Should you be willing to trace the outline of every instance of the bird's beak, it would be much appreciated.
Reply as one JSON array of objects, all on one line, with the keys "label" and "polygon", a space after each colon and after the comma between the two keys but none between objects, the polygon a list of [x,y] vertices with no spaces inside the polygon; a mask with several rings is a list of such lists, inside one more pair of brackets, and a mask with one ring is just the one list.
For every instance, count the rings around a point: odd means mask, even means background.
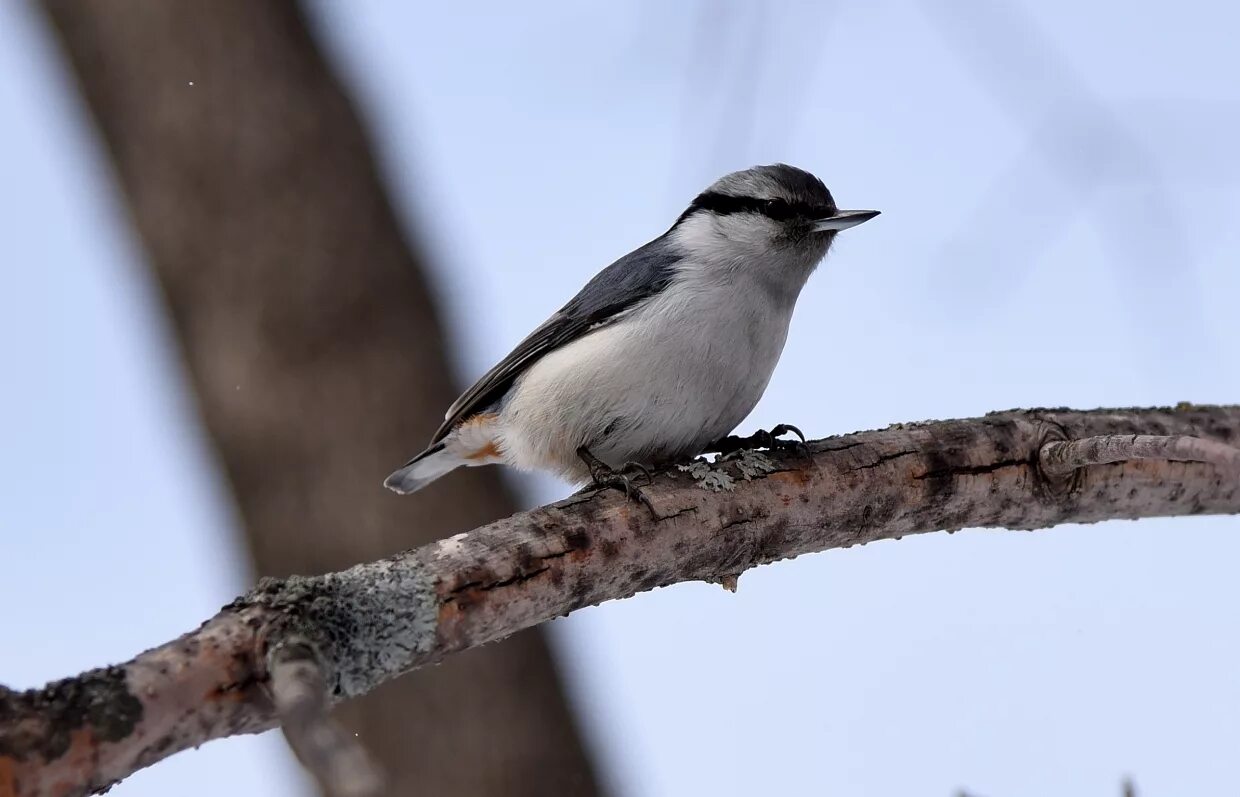
[{"label": "bird's beak", "polygon": [[826,231],[838,232],[859,225],[881,214],[878,210],[839,210],[833,216],[813,221],[813,231]]}]

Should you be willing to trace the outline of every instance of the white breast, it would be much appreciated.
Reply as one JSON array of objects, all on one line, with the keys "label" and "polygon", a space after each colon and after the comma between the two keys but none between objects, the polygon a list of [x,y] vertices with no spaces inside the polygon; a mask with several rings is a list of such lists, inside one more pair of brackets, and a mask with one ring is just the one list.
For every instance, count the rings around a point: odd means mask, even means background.
[{"label": "white breast", "polygon": [[632,460],[647,464],[678,459],[698,453],[704,445],[733,431],[759,401],[782,352],[795,299],[775,296],[740,269],[722,276],[718,271],[686,267],[671,287],[619,320],[543,357],[515,383],[500,412],[500,447],[506,462],[520,468],[553,470],[572,480],[584,481],[587,476],[575,451],[582,444],[614,468]]}]

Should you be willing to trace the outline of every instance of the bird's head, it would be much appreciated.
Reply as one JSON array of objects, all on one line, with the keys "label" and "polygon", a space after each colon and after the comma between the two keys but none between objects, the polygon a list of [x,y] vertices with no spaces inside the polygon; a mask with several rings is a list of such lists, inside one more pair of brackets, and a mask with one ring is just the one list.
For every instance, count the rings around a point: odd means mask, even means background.
[{"label": "bird's head", "polygon": [[734,172],[721,178],[695,198],[671,229],[682,247],[691,253],[744,261],[765,257],[807,267],[806,276],[825,254],[836,234],[880,215],[878,210],[839,210],[830,192],[820,179],[801,169],[783,164],[774,164]]}]

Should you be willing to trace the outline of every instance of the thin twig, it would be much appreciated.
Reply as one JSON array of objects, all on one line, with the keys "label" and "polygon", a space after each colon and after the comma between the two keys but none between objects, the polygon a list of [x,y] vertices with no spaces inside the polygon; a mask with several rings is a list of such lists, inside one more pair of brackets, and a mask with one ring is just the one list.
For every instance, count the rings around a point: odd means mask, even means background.
[{"label": "thin twig", "polygon": [[325,792],[333,797],[375,797],[382,790],[382,776],[359,742],[328,718],[330,707],[322,658],[308,640],[293,637],[274,646],[268,656],[271,695],[288,742],[298,759],[317,779]]},{"label": "thin twig", "polygon": [[1201,462],[1213,464],[1223,469],[1240,471],[1240,449],[1218,441],[1183,435],[1104,435],[1075,440],[1048,442],[1039,451],[1039,463],[1044,473],[1055,475],[1066,475],[1081,467],[1137,460],[1155,460]]}]

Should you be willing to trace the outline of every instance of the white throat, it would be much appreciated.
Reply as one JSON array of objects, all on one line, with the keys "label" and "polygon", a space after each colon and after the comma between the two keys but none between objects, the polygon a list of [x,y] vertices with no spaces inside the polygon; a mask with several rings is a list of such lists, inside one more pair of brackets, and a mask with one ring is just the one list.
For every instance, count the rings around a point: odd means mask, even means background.
[{"label": "white throat", "polygon": [[776,245],[772,243],[773,228],[762,222],[735,216],[718,216],[700,213],[683,220],[670,234],[671,242],[686,258],[681,268],[686,271],[702,271],[701,278],[753,284],[784,303],[794,304],[809,277],[826,254],[830,241],[829,236],[800,245]]}]

